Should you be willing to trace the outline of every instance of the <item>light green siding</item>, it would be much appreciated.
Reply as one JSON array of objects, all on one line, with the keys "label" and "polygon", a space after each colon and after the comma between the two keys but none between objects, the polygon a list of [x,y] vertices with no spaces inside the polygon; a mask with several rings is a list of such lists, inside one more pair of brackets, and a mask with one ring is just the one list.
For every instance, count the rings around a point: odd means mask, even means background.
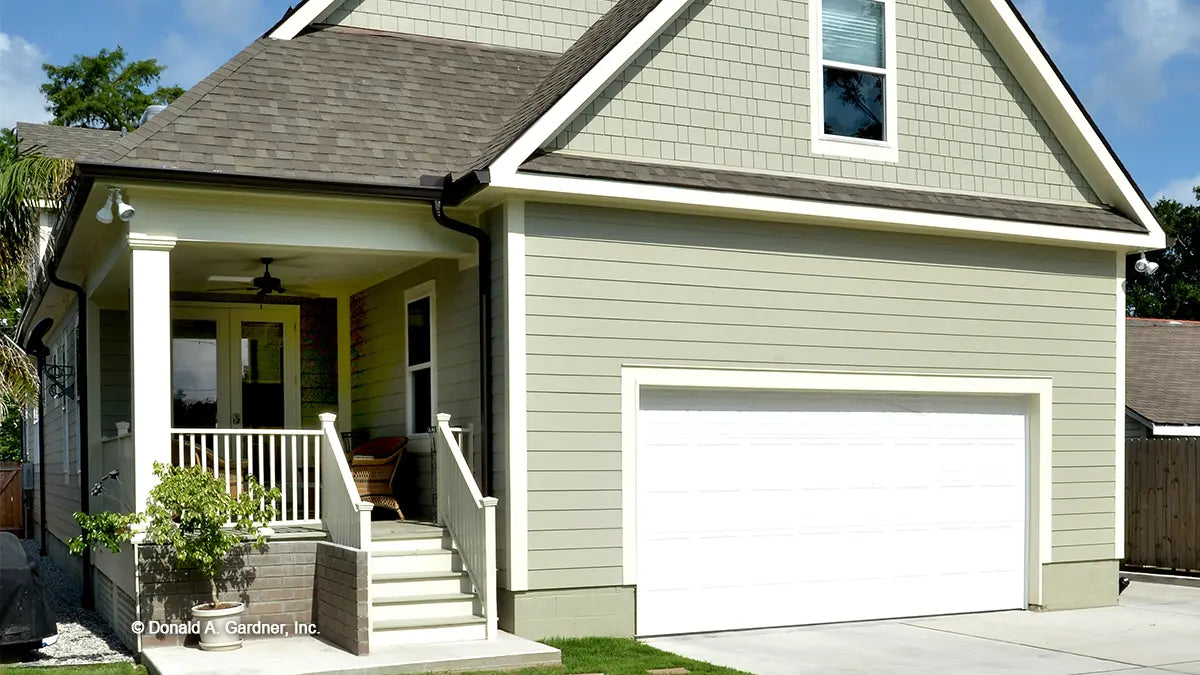
[{"label": "light green siding", "polygon": [[810,149],[810,84],[820,81],[810,75],[808,6],[806,0],[765,0],[751,4],[736,0],[697,0],[581,113],[550,146],[587,154],[887,184],[939,190],[1093,204],[1098,200],[960,0],[896,0],[899,140],[899,162],[894,164],[814,155]]},{"label": "light green siding", "polygon": [[325,18],[324,23],[469,41],[508,47],[531,49],[558,53],[564,51],[596,20],[615,4],[615,0],[452,0],[446,3],[427,0],[347,0]]},{"label": "light green siding", "polygon": [[499,619],[501,629],[531,639],[561,637],[632,636],[634,632],[634,589],[630,587],[610,587],[606,588],[579,588],[551,591],[534,591],[515,593],[504,591],[499,594]]},{"label": "light green siding", "polygon": [[597,208],[528,204],[526,210],[528,425],[530,585],[534,590],[621,584],[621,366],[647,365],[1054,378],[1052,561],[1112,560],[1114,554],[1116,338],[1115,258],[1112,252]]},{"label": "light green siding", "polygon": [[130,318],[128,310],[103,310],[99,311],[99,325],[93,329],[99,331],[99,349],[101,437],[116,437],[116,423],[132,421],[130,341]]}]

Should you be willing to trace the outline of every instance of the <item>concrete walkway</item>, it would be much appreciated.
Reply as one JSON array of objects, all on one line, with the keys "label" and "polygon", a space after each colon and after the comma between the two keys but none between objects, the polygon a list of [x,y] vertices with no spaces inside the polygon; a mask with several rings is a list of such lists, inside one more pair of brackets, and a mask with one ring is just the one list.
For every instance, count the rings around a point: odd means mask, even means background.
[{"label": "concrete walkway", "polygon": [[1000,674],[1077,675],[1101,673],[1128,675],[1200,674],[1200,588],[1135,582],[1123,595],[1118,607],[1058,612],[1008,612],[659,638],[646,640],[652,646],[693,658],[739,669],[758,675],[845,674],[876,673],[903,674]]}]

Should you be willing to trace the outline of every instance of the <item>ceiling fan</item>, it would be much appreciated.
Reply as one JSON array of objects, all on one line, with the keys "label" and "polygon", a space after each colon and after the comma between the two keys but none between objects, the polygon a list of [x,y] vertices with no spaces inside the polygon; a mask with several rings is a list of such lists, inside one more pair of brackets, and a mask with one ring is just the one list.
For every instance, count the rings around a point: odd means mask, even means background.
[{"label": "ceiling fan", "polygon": [[273,293],[282,295],[287,294],[298,296],[311,297],[312,294],[300,292],[289,291],[283,287],[281,279],[270,274],[270,265],[274,262],[274,258],[264,257],[259,260],[264,266],[264,271],[261,276],[253,277],[209,276],[207,281],[249,284],[249,286],[241,286],[226,288],[210,289],[211,292],[254,292],[257,299],[261,300]]}]

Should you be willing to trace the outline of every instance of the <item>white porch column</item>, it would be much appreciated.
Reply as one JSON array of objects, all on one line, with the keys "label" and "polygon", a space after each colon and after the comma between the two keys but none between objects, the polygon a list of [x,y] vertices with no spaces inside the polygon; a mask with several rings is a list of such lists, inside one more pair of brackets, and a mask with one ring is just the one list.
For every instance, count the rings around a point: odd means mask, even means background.
[{"label": "white porch column", "polygon": [[154,484],[153,462],[171,462],[170,439],[172,404],[171,379],[170,273],[170,252],[175,244],[175,238],[130,233],[128,237],[130,252],[130,285],[132,420],[134,452],[134,473],[133,480],[134,508],[139,511],[144,510],[148,492]]}]

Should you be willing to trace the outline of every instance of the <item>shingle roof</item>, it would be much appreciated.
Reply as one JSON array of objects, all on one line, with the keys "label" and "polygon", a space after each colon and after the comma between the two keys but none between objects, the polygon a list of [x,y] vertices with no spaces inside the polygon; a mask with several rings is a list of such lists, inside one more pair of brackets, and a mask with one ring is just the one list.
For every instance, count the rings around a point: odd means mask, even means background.
[{"label": "shingle roof", "polygon": [[1156,424],[1179,425],[1200,424],[1200,322],[1183,322],[1162,320],[1128,319],[1126,323],[1126,406]]},{"label": "shingle roof", "polygon": [[553,54],[489,46],[459,41],[336,27],[320,27],[292,40],[259,39],[142,127],[115,143],[102,158],[115,165],[178,169],[272,177],[383,184],[418,184],[422,175],[468,170],[481,145],[545,74],[557,58]]},{"label": "shingle roof", "polygon": [[22,147],[41,146],[41,151],[45,156],[74,160],[87,161],[99,158],[107,147],[120,138],[121,132],[78,127],[69,127],[19,122],[17,126],[17,134]]},{"label": "shingle roof", "polygon": [[818,201],[1020,221],[1142,233],[1148,232],[1145,227],[1112,210],[1094,207],[1076,206],[959,194],[940,193],[882,186],[854,184],[791,176],[772,175],[639,162],[559,153],[552,153],[532,158],[521,166],[521,171],[745,193]]},{"label": "shingle roof", "polygon": [[620,0],[582,35],[563,55],[522,104],[517,113],[508,119],[482,151],[475,162],[477,168],[487,166],[523,134],[613,49],[635,27],[658,5],[661,0]]}]

